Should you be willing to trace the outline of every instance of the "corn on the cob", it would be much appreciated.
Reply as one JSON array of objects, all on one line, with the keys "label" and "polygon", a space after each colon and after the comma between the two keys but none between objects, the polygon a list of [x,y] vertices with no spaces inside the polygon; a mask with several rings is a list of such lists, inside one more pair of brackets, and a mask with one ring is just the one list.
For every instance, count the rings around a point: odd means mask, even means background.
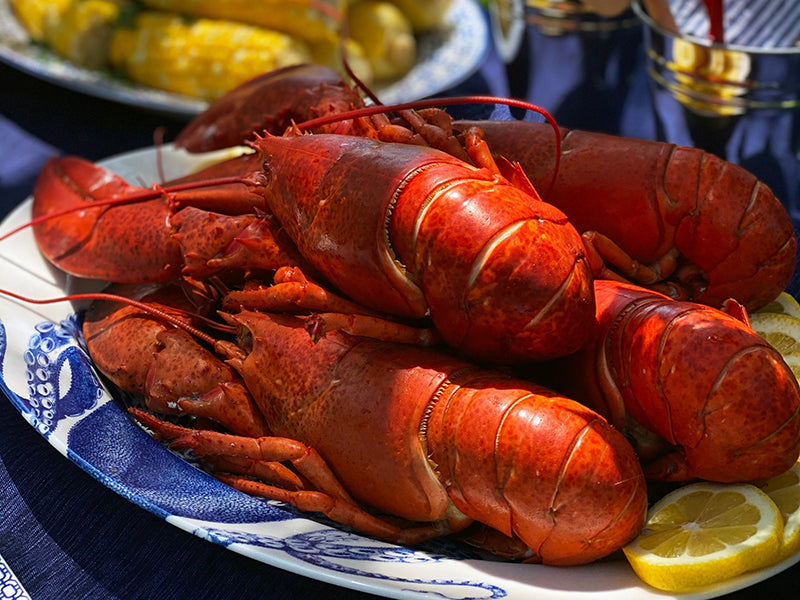
[{"label": "corn on the cob", "polygon": [[371,66],[376,79],[392,79],[404,75],[416,62],[416,42],[410,21],[397,6],[384,0],[361,0],[350,6],[347,13],[348,31],[350,36],[363,47],[365,55]]},{"label": "corn on the cob", "polygon": [[10,0],[10,4],[20,23],[30,35],[32,40],[43,43],[44,39],[45,23],[58,20],[63,12],[67,10],[74,0]]},{"label": "corn on the cob", "polygon": [[264,27],[278,31],[282,31],[309,42],[337,41],[339,36],[339,23],[342,17],[345,1],[341,0],[140,0],[149,8],[197,17],[225,19]]},{"label": "corn on the cob", "polygon": [[305,43],[286,34],[230,21],[202,19],[189,22],[179,15],[149,11],[144,11],[136,15],[134,29],[118,28],[113,37],[110,52],[111,63],[133,81],[164,90],[207,99],[214,99],[256,75],[287,65],[311,61],[310,51]]},{"label": "corn on the cob", "polygon": [[108,65],[108,52],[113,33],[122,12],[126,8],[132,8],[131,4],[122,0],[75,0],[64,12],[59,19],[49,20],[44,25],[44,40],[53,51],[74,63],[89,68],[102,68]]}]

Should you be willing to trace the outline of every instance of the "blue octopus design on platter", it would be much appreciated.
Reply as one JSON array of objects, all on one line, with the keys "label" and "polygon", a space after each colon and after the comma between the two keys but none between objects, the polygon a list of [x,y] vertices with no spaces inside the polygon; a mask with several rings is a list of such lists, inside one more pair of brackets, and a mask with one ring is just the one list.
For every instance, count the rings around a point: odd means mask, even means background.
[{"label": "blue octopus design on platter", "polygon": [[76,341],[79,337],[80,317],[72,313],[58,324],[46,320],[34,325],[34,332],[28,340],[28,346],[23,356],[26,367],[26,377],[28,388],[28,398],[17,398],[24,406],[17,406],[27,415],[41,435],[49,437],[60,421],[67,417],[77,417],[96,407],[103,394],[103,389],[91,366],[91,361],[87,353]]},{"label": "blue octopus design on platter", "polygon": [[475,554],[466,549],[459,553],[451,543],[442,542],[440,548],[443,552],[436,553],[437,542],[425,544],[425,551],[393,545],[334,529],[312,531],[282,538],[268,537],[250,533],[214,529],[196,530],[196,535],[227,547],[235,543],[283,551],[298,559],[321,568],[338,572],[351,576],[359,576],[406,584],[406,589],[424,593],[439,598],[456,598],[460,600],[489,600],[507,597],[507,591],[500,587],[486,582],[467,581],[454,579],[429,579],[405,578],[357,568],[351,565],[355,559],[364,565],[375,562],[402,564],[437,563],[448,558],[476,558]]}]

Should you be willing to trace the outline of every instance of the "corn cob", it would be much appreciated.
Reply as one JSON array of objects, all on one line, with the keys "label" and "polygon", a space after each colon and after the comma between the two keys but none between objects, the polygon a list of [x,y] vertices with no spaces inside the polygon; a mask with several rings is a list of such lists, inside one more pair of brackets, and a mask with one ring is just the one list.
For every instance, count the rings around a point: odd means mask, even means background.
[{"label": "corn cob", "polygon": [[119,0],[75,0],[64,12],[59,19],[49,20],[44,25],[44,41],[54,52],[78,65],[89,68],[102,68],[108,66],[108,52],[113,33],[121,14],[127,8],[132,10],[132,4]]},{"label": "corn cob", "polygon": [[380,80],[393,79],[404,75],[416,62],[416,41],[409,20],[397,6],[384,0],[361,0],[351,5],[348,9],[347,15],[348,31],[351,37],[363,47],[366,57],[370,63],[375,78]]},{"label": "corn cob", "polygon": [[214,99],[247,80],[260,74],[287,65],[311,61],[310,50],[304,42],[280,32],[223,20],[198,19],[190,22],[178,15],[151,11],[144,11],[136,15],[134,29],[120,28],[115,31],[110,50],[111,64],[132,80],[155,88],[207,99]]},{"label": "corn cob", "polygon": [[345,0],[140,0],[149,8],[197,17],[225,19],[265,27],[272,30],[281,31],[310,42],[336,42],[339,36],[339,22],[343,14]]},{"label": "corn cob", "polygon": [[10,4],[16,16],[22,25],[34,41],[43,43],[44,39],[45,23],[51,21],[57,21],[63,12],[67,10],[74,0],[10,0]]}]

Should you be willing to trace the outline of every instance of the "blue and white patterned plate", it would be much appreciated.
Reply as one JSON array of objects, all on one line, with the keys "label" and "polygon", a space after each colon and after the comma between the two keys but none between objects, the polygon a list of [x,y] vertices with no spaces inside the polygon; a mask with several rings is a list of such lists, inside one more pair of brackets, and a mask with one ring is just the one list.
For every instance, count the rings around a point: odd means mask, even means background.
[{"label": "blue and white patterned plate", "polygon": [[[366,592],[397,599],[453,599],[566,600],[578,596],[595,599],[635,600],[664,599],[664,595],[640,582],[621,555],[594,564],[566,569],[483,560],[458,545],[441,542],[414,550],[372,540],[287,509],[276,503],[255,499],[227,487],[150,438],[129,419],[123,407],[102,386],[79,340],[79,316],[84,304],[66,302],[39,306],[0,297],[0,387],[23,417],[62,454],[117,493],[180,528],[262,562],[309,577]],[[102,284],[68,277],[49,266],[40,256],[29,228],[0,244],[0,265],[4,287],[33,298],[53,298],[68,292],[99,290]],[[145,149],[106,160],[102,164],[132,182],[158,182],[156,149]],[[799,561],[800,554],[774,567],[743,576],[686,598],[713,598],[767,578]],[[160,150],[167,179],[189,172],[198,159],[168,146]],[[29,219],[30,199],[18,207],[0,227],[2,233]]]},{"label": "blue and white patterned plate", "polygon": [[[207,102],[134,84],[114,76],[108,72],[81,68],[61,58],[42,46],[31,42],[29,36],[16,19],[7,0],[0,0],[0,60],[22,71],[63,87],[105,99],[177,116],[195,116],[207,108]],[[480,66],[489,49],[489,31],[487,22],[482,10],[475,0],[454,0],[446,18],[447,28],[418,36],[418,62],[403,78],[391,83],[375,86],[375,92],[384,104],[409,101],[437,94],[462,82]]]},{"label": "blue and white patterned plate", "polygon": [[2,556],[0,556],[0,597],[4,600],[31,600],[30,596]]}]

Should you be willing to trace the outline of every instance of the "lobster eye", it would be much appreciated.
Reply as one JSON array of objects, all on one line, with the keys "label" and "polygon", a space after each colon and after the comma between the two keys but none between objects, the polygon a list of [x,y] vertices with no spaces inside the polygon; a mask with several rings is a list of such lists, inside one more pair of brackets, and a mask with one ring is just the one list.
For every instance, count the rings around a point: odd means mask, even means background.
[{"label": "lobster eye", "polygon": [[267,157],[262,163],[261,168],[260,177],[262,185],[268,185],[272,181],[273,177],[273,173],[270,164],[270,157]]}]

